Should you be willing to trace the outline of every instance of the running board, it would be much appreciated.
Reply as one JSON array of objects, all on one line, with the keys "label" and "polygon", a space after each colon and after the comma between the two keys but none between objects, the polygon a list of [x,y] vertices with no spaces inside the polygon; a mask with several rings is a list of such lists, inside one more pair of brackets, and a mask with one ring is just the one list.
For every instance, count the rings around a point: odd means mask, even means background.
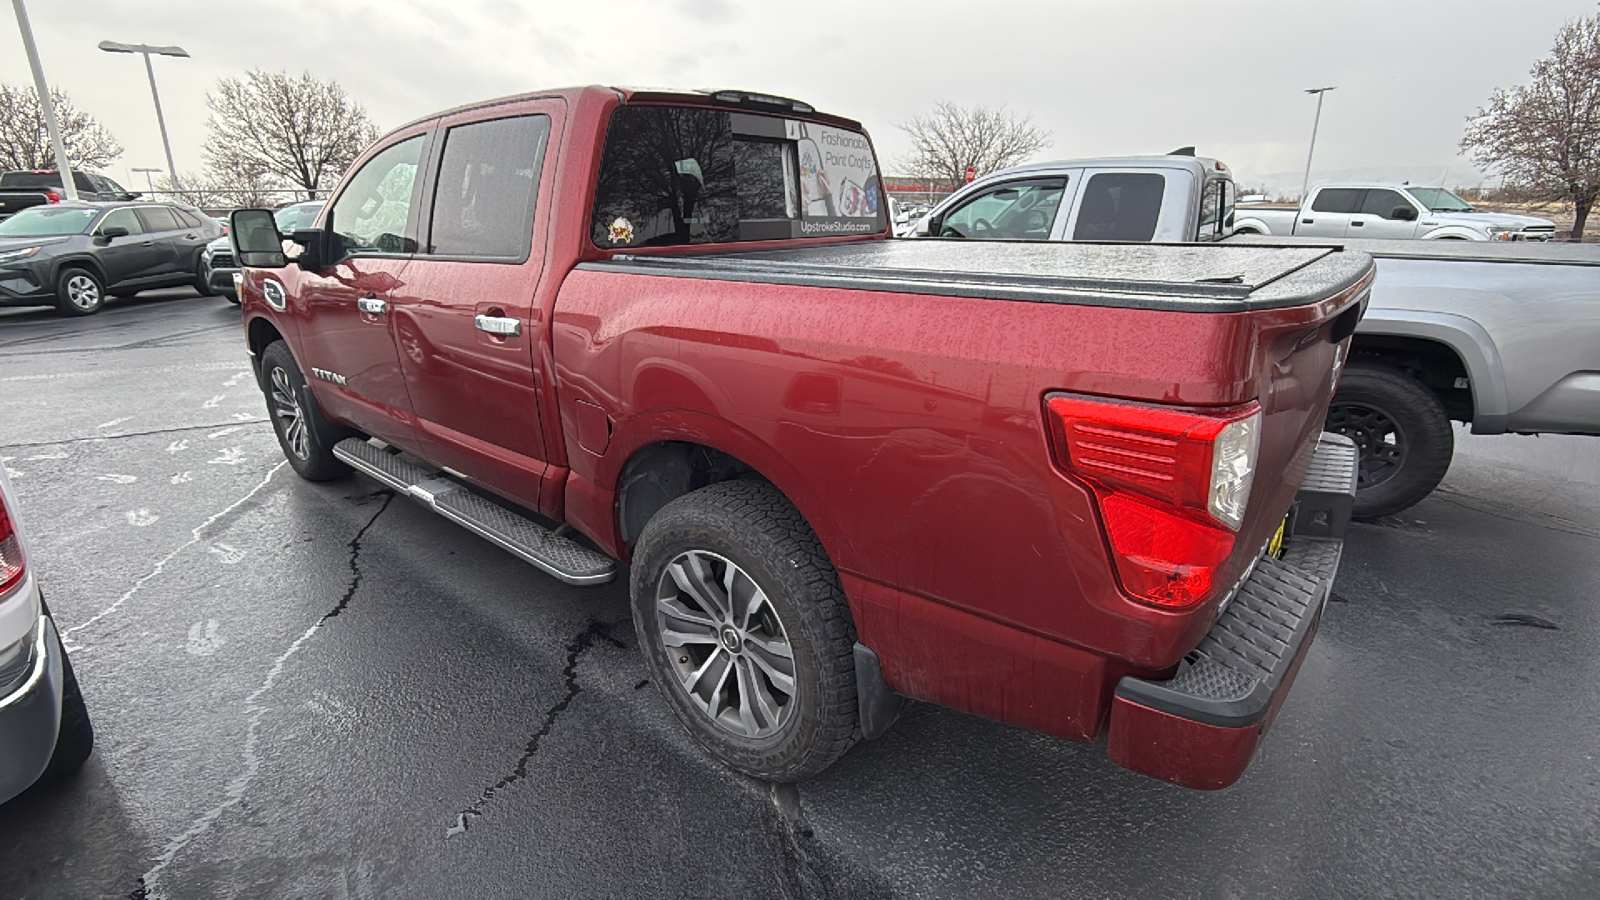
[{"label": "running board", "polygon": [[353,468],[392,489],[421,502],[424,506],[495,544],[562,581],[573,585],[590,585],[610,582],[616,574],[616,561],[602,553],[583,546],[540,525],[530,519],[474,493],[440,470],[428,467],[379,443],[350,437],[334,445],[333,455]]}]

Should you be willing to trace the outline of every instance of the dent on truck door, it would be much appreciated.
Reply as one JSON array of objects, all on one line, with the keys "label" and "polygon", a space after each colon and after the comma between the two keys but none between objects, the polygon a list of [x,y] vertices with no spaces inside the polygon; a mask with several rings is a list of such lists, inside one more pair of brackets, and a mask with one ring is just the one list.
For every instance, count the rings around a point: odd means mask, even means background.
[{"label": "dent on truck door", "polygon": [[529,506],[536,506],[546,452],[540,421],[541,377],[536,352],[544,326],[533,296],[543,270],[543,223],[536,225],[541,183],[548,183],[546,146],[560,108],[558,101],[535,101],[511,110],[480,111],[442,120],[429,166],[424,245],[406,273],[406,289],[396,296],[395,322],[403,369],[420,436],[431,458]]},{"label": "dent on truck door", "polygon": [[304,272],[297,287],[306,319],[300,331],[300,365],[320,404],[329,415],[380,438],[404,446],[415,445],[411,406],[401,371],[390,312],[395,296],[404,291],[407,266],[415,249],[415,199],[421,184],[416,177],[425,148],[425,137],[419,133],[387,146],[365,162],[330,205],[334,262],[317,272]]}]

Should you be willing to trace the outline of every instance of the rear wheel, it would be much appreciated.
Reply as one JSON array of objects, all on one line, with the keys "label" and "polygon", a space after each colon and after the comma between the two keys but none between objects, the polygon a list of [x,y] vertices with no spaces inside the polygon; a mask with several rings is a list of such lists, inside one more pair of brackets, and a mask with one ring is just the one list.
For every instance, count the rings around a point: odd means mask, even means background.
[{"label": "rear wheel", "polygon": [[61,271],[57,280],[57,308],[65,316],[86,316],[98,312],[102,307],[106,298],[104,285],[96,274],[86,268],[68,267]]},{"label": "rear wheel", "polygon": [[280,340],[270,344],[262,354],[262,383],[273,427],[287,460],[300,476],[311,481],[326,481],[345,476],[352,470],[332,454],[333,445],[350,434],[325,420],[287,344]]},{"label": "rear wheel", "polygon": [[818,540],[793,505],[770,484],[752,479],[718,483],[671,501],[646,525],[637,544],[631,578],[633,620],[654,681],[690,735],[719,761],[755,777],[776,781],[800,781],[823,770],[852,746],[859,735],[853,653],[855,633],[839,580]]},{"label": "rear wheel", "polygon": [[1448,417],[1438,399],[1428,388],[1398,370],[1355,362],[1345,370],[1327,414],[1326,429],[1349,437],[1356,443],[1360,455],[1356,498],[1352,515],[1359,519],[1376,518],[1405,510],[1431,493],[1448,470],[1453,453],[1453,434]]}]

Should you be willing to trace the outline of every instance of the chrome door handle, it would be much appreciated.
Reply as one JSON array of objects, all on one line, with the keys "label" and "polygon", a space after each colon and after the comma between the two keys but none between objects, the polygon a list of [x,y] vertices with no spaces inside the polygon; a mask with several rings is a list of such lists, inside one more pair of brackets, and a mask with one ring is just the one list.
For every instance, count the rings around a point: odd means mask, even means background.
[{"label": "chrome door handle", "polygon": [[374,315],[382,315],[386,313],[387,305],[385,301],[376,297],[363,297],[358,300],[358,307],[362,312]]},{"label": "chrome door handle", "polygon": [[516,318],[491,316],[479,314],[475,316],[475,327],[481,331],[495,336],[518,336],[521,332],[521,322]]}]

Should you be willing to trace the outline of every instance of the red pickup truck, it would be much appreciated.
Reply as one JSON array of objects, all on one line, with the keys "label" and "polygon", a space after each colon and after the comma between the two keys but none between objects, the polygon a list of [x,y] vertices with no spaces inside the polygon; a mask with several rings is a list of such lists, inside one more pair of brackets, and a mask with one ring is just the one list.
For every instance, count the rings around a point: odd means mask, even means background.
[{"label": "red pickup truck", "polygon": [[715,757],[758,778],[801,780],[884,730],[909,696],[1083,742],[1105,734],[1115,763],[1183,785],[1222,788],[1241,775],[1304,659],[1336,572],[1354,484],[1354,446],[1320,428],[1373,272],[1368,256],[1327,248],[892,241],[875,156],[861,125],[793,100],[748,92],[660,92],[591,87],[523,95],[451,110],[398,128],[353,165],[312,229],[281,235],[265,210],[233,214],[247,342],[283,448],[295,471],[315,481],[359,470],[571,584],[604,583],[628,563],[634,624],[655,683],[690,733]]}]

